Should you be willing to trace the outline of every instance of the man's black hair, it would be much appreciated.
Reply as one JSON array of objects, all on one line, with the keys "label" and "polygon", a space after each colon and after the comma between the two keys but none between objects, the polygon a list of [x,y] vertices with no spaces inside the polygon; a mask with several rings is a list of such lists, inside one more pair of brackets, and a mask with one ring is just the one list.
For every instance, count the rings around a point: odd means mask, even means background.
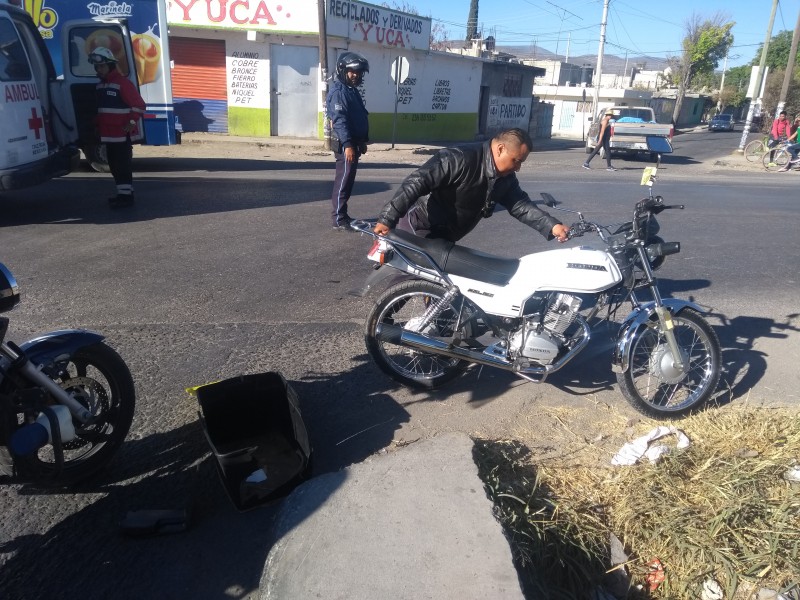
[{"label": "man's black hair", "polygon": [[494,137],[496,141],[508,144],[513,144],[518,146],[525,145],[530,151],[532,148],[532,140],[529,133],[519,128],[512,128],[498,132]]}]

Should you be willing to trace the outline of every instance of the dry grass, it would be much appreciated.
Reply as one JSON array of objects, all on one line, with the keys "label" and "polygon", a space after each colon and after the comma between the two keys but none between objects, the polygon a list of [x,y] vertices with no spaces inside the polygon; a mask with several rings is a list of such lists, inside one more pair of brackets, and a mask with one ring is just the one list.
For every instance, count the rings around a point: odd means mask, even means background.
[{"label": "dry grass", "polygon": [[[643,584],[648,562],[657,556],[665,567],[666,577],[651,598],[698,599],[703,581],[712,576],[722,587],[728,599],[748,597],[742,591],[765,587],[780,591],[800,586],[800,486],[782,478],[788,467],[800,462],[800,413],[786,409],[727,407],[709,410],[672,424],[684,431],[693,442],[689,449],[672,453],[654,465],[645,462],[631,467],[612,467],[607,459],[621,445],[619,435],[606,438],[614,447],[583,439],[559,456],[538,461],[521,441],[476,441],[476,453],[481,474],[509,536],[530,597],[582,598],[598,583],[609,566],[608,541],[612,533],[622,540],[631,559],[627,566],[635,583]],[[642,422],[628,429],[626,438],[638,437],[651,429],[656,423]]]}]

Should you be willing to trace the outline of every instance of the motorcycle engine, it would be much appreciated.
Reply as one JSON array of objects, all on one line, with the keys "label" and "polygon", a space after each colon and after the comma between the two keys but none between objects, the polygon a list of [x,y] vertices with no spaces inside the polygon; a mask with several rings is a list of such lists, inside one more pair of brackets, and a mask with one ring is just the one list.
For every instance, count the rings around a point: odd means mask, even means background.
[{"label": "motorcycle engine", "polygon": [[551,364],[558,356],[564,340],[563,334],[569,326],[573,322],[581,304],[580,298],[566,294],[553,294],[543,314],[536,314],[525,317],[522,326],[509,337],[509,349],[512,354],[530,359],[544,365]]}]

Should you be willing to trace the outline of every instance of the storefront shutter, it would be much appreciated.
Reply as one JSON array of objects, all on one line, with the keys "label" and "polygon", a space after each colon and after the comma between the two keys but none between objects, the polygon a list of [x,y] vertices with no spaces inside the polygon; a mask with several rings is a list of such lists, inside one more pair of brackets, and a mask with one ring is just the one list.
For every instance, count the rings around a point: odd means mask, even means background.
[{"label": "storefront shutter", "polygon": [[221,40],[211,40],[169,36],[171,58],[174,64],[172,71],[172,84],[175,113],[184,132],[201,131],[205,132],[228,133],[225,42]]}]

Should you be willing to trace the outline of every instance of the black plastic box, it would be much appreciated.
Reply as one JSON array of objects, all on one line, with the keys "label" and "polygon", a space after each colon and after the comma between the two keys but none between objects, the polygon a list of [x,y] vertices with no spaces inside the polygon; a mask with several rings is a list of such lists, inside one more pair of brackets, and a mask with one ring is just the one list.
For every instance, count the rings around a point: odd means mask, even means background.
[{"label": "black plastic box", "polygon": [[218,471],[229,497],[239,510],[247,510],[285,496],[309,475],[311,450],[306,429],[301,416],[297,395],[282,375],[276,372],[259,374],[242,376],[202,386],[197,389],[201,422],[215,458]]}]

